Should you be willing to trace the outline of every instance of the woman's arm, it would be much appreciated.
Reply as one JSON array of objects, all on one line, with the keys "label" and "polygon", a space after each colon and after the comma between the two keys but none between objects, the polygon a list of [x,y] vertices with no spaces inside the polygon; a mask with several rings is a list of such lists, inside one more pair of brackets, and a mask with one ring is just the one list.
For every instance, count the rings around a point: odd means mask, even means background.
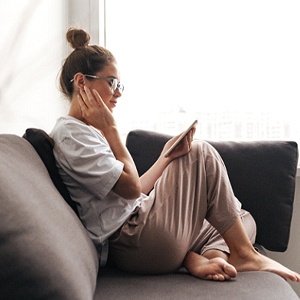
[{"label": "woman's arm", "polygon": [[138,173],[136,167],[132,158],[127,149],[123,144],[121,140],[120,136],[116,127],[108,127],[103,133],[111,148],[117,160],[121,161],[124,165],[122,173],[118,180],[113,188],[114,192],[126,199],[133,199],[138,198],[141,194],[141,187]]},{"label": "woman's arm", "polygon": [[170,163],[170,157],[166,158],[162,155],[161,154],[157,161],[153,164],[151,168],[140,177],[141,187],[143,193],[146,194],[150,192],[154,185],[156,181],[161,175],[166,166]]},{"label": "woman's arm", "polygon": [[101,131],[108,143],[117,160],[121,161],[124,165],[122,173],[118,180],[113,188],[114,192],[126,199],[133,199],[138,198],[141,194],[141,186],[139,176],[135,165],[132,158],[127,149],[122,142],[113,117],[111,112],[108,109],[97,92],[93,90],[94,96],[89,89],[85,88],[85,90],[81,90],[78,100],[84,120],[89,125],[91,125]]}]

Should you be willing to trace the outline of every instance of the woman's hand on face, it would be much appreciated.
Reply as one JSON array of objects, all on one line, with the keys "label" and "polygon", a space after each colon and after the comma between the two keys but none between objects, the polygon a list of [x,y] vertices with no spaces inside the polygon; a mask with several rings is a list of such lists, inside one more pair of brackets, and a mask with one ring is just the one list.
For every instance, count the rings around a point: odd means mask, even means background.
[{"label": "woman's hand on face", "polygon": [[[188,133],[179,143],[168,156],[168,159],[172,160],[179,157],[184,155],[188,153],[191,149],[191,145],[196,129],[194,126]],[[172,138],[165,144],[162,154],[164,155],[164,154],[176,141],[180,135],[179,135]]]},{"label": "woman's hand on face", "polygon": [[91,125],[103,132],[109,127],[116,126],[114,118],[112,114],[103,101],[99,94],[96,90],[90,91],[85,85],[84,89],[81,89],[78,96],[78,100],[81,110],[82,116],[85,122],[89,125]]}]

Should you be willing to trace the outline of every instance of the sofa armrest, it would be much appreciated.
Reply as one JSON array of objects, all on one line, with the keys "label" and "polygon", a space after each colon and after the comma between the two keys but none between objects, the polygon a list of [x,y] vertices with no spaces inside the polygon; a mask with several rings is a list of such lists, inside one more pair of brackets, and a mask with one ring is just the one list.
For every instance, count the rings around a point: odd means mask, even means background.
[{"label": "sofa armrest", "polygon": [[[282,252],[286,250],[288,245],[293,207],[295,188],[295,181],[298,158],[298,147],[295,142],[283,141],[230,142],[232,141],[217,142],[209,141],[216,149],[220,154],[225,163],[232,186],[235,194],[242,204],[244,208],[251,212],[257,224],[257,238],[256,242],[262,245],[269,250]],[[171,136],[154,132],[141,130],[134,130],[128,134],[126,144],[136,164],[140,175],[142,174],[153,164],[160,154],[165,143]]]},{"label": "sofa armrest", "polygon": [[64,200],[55,187],[42,161],[32,146],[24,139],[18,136],[0,134],[0,141],[0,274],[0,299],[7,299],[93,299],[99,266],[98,256],[95,247],[82,224],[74,212]]}]

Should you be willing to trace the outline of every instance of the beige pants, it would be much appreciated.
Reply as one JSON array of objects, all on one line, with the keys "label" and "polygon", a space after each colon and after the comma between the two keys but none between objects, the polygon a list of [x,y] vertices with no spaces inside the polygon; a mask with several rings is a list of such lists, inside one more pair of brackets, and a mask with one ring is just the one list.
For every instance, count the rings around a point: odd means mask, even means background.
[{"label": "beige pants", "polygon": [[254,242],[256,234],[255,222],[249,213],[241,210],[241,204],[235,197],[222,159],[212,146],[204,142],[194,141],[190,153],[171,162],[157,182],[153,190],[140,207],[136,209],[118,232],[111,237],[109,244],[109,260],[114,263],[117,267],[126,271],[145,274],[155,274],[172,272],[180,268],[187,252],[191,250],[201,254],[210,249],[217,249],[223,251],[230,252],[221,235],[232,226],[237,217],[241,216],[250,239]]}]

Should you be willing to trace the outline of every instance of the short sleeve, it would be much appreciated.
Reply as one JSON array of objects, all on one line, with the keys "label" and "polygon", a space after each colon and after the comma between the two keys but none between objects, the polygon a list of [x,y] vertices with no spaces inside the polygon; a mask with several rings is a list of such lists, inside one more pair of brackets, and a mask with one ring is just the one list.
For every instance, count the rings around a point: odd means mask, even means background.
[{"label": "short sleeve", "polygon": [[57,151],[60,165],[66,173],[78,182],[83,188],[88,190],[92,194],[100,198],[104,198],[117,182],[123,170],[123,163],[116,159],[105,138],[97,131],[95,129],[85,125],[78,125],[78,122],[75,127],[70,121],[65,124],[65,134],[63,138],[59,143]]}]

